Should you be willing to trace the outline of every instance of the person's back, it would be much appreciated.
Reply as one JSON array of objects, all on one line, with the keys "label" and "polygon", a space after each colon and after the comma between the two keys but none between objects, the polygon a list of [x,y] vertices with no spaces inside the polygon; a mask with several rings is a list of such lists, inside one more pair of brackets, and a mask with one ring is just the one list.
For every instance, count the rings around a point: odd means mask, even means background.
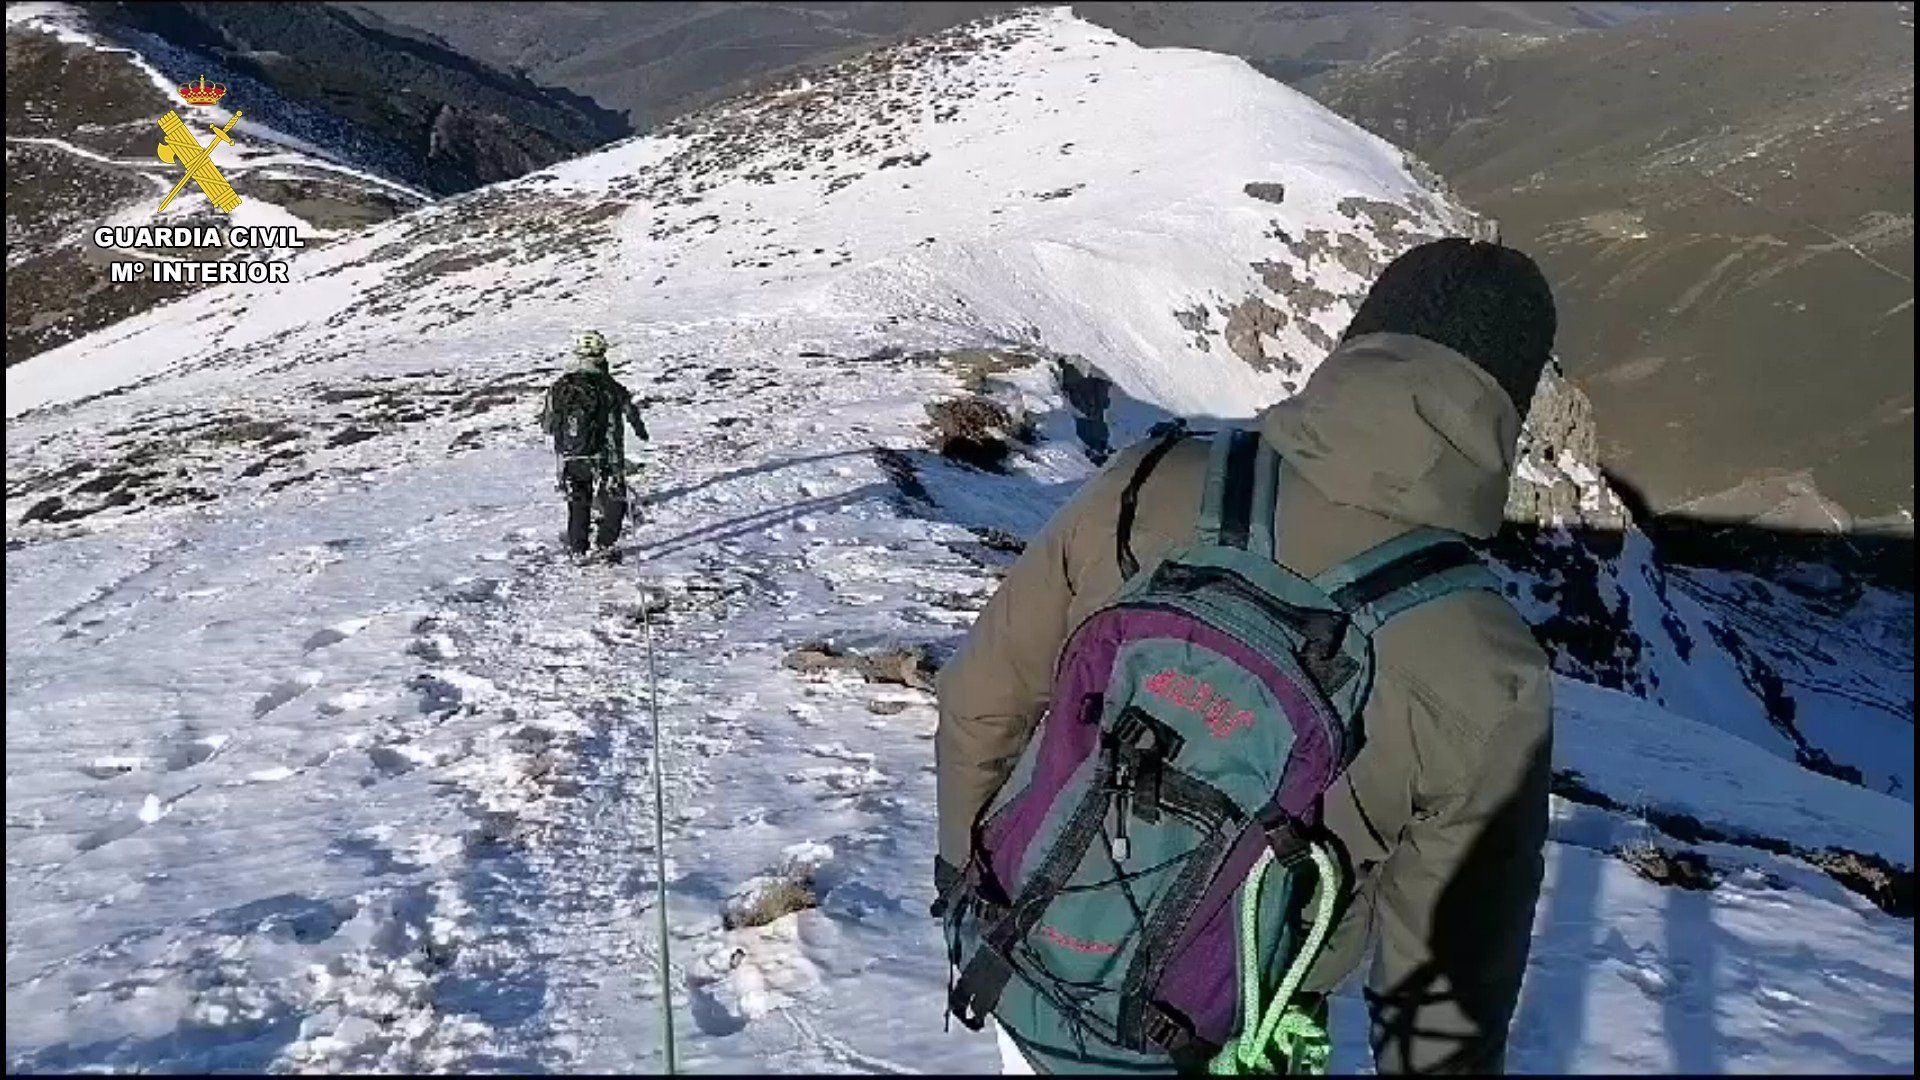
[{"label": "person's back", "polygon": [[[567,548],[576,555],[586,553],[591,529],[594,548],[610,551],[622,531],[628,500],[624,443],[626,425],[631,424],[638,439],[650,438],[630,393],[608,371],[606,339],[594,330],[576,335],[574,350],[579,366],[562,374],[546,393],[540,416],[541,428],[553,437],[559,468],[557,482],[568,503]],[[596,507],[600,517],[595,529],[591,519]]]},{"label": "person's back", "polygon": [[[1365,747],[1324,800],[1324,822],[1353,869],[1350,902],[1302,989],[1324,993],[1356,966],[1370,935],[1378,945],[1369,981],[1377,1062],[1386,1070],[1498,1069],[1527,949],[1545,839],[1550,681],[1545,658],[1512,606],[1493,593],[1461,592],[1400,615],[1375,634],[1378,674],[1363,716]],[[1419,248],[1387,270],[1338,349],[1296,398],[1267,410],[1259,429],[1285,462],[1276,511],[1277,561],[1303,575],[1314,575],[1413,527],[1437,527],[1482,538],[1499,527],[1520,415],[1551,345],[1552,313],[1544,282],[1518,253],[1461,241]],[[942,878],[966,863],[973,821],[1034,729],[1048,694],[1054,659],[1071,628],[1121,587],[1117,527],[1122,491],[1138,471],[1146,449],[1135,446],[1095,477],[1031,544],[980,617],[964,651],[941,675],[938,737]],[[1199,443],[1180,443],[1144,476],[1129,542],[1142,567],[1193,539],[1208,455]],[[1475,363],[1439,340],[1480,353]]]}]

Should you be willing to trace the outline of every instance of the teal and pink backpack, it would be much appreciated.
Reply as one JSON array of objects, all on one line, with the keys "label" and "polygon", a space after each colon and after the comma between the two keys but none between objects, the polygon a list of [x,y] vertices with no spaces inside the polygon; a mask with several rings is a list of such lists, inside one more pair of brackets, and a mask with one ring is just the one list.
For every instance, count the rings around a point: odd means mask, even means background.
[{"label": "teal and pink backpack", "polygon": [[1309,580],[1276,563],[1273,528],[1281,459],[1255,431],[1224,432],[1213,439],[1197,541],[1142,570],[1128,546],[1135,503],[1147,473],[1185,433],[1174,428],[1149,449],[1122,496],[1117,555],[1126,583],[1072,632],[1057,662],[1049,708],[1011,775],[975,824],[970,862],[944,903],[945,932],[956,976],[948,1010],[975,1030],[991,1015],[1041,1072],[1322,1072],[1327,1058],[1324,1003],[1295,992],[1339,913],[1344,887],[1341,860],[1319,822],[1321,797],[1360,750],[1362,713],[1375,672],[1371,634],[1399,612],[1462,590],[1499,587],[1459,535],[1434,529],[1411,531]]}]

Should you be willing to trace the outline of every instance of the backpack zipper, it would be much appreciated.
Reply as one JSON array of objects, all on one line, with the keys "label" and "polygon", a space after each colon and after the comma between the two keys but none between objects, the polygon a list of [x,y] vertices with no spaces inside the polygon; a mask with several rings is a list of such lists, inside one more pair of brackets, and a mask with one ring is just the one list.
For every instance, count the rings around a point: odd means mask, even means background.
[{"label": "backpack zipper", "polygon": [[1113,781],[1115,791],[1113,802],[1116,820],[1115,825],[1115,834],[1110,841],[1110,849],[1114,859],[1122,864],[1130,857],[1129,820],[1132,811],[1133,787],[1136,778],[1130,762],[1123,760],[1117,765]]},{"label": "backpack zipper", "polygon": [[1167,947],[1181,938],[1199,903],[1241,831],[1225,827],[1245,822],[1246,816],[1223,791],[1183,771],[1168,767],[1161,774],[1161,808],[1190,823],[1203,834],[1194,856],[1148,914],[1136,951],[1121,986],[1122,1004],[1130,1000],[1145,1003],[1145,989],[1157,983],[1171,959]]}]

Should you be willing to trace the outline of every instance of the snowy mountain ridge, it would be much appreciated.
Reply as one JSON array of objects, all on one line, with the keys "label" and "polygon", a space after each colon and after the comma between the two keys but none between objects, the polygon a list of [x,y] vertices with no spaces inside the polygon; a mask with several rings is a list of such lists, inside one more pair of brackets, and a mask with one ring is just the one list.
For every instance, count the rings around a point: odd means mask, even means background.
[{"label": "snowy mountain ridge", "polygon": [[[686,1068],[893,1071],[990,1065],[991,1042],[939,1032],[942,953],[924,912],[932,842],[931,702],[924,676],[957,642],[1017,546],[1094,470],[1095,440],[1122,446],[1161,416],[1242,417],[1303,383],[1381,264],[1421,238],[1471,231],[1474,219],[1381,142],[1232,59],[1136,46],[1059,11],[1040,11],[909,42],[707,110],[666,131],[415,211],[294,258],[292,286],[220,286],[144,314],[8,369],[8,1049],[10,1068],[648,1069],[659,1063],[645,673],[656,634],[668,774],[673,993]],[[1564,689],[1550,876],[1513,1058],[1522,1069],[1910,1067],[1911,701],[1883,700],[1912,669],[1910,597],[1756,594],[1745,577],[1670,569],[1631,531],[1601,550],[1580,532],[1625,523],[1590,460],[1577,394],[1553,382],[1537,404],[1513,512],[1535,533],[1505,558],[1515,595],[1557,653]],[[531,411],[579,325],[603,329],[651,427],[644,514],[621,568],[573,568],[554,557],[560,507]],[[929,448],[928,411],[959,403],[1006,420],[995,459],[967,463]],[[1909,916],[1813,857],[1843,851],[1907,874]],[[1635,844],[1700,859],[1696,892],[1655,883],[1624,860]],[[770,881],[792,882],[805,910],[758,925],[738,920]],[[1360,1066],[1365,1025],[1354,994],[1338,1003],[1339,1066]],[[1065,388],[1082,371],[1110,382],[1111,406],[1092,415]],[[1862,772],[1857,784],[1799,766],[1797,740]],[[1675,838],[1681,814],[1713,832]]]},{"label": "snowy mountain ridge", "polygon": [[[572,312],[598,316],[605,301],[567,291],[593,264],[559,267],[565,245],[653,270],[622,315],[644,325],[706,302],[716,286],[755,290],[755,311],[838,304],[1015,340],[1043,334],[1058,351],[1106,356],[1129,393],[1156,378],[1178,408],[1226,410],[1295,382],[1343,323],[1336,301],[1355,298],[1390,244],[1464,228],[1468,217],[1417,185],[1401,165],[1398,151],[1327,114],[1302,95],[1251,75],[1240,61],[1196,53],[1110,63],[1102,54],[1126,44],[1108,32],[1082,27],[1077,52],[1049,56],[1047,66],[990,62],[1036,32],[1019,22],[998,30],[954,33],[837,66],[830,87],[803,83],[707,109],[656,137],[630,140],[560,167],[490,188],[377,229],[319,259],[304,259],[303,296],[326,295],[287,328],[297,339],[378,302],[353,286],[393,271],[384,258],[396,240],[458,256],[457,279],[404,297],[383,330],[394,339],[440,327],[435,302],[511,262],[542,262],[541,297],[576,300]],[[126,326],[81,384],[10,373],[8,415],[141,376],[172,359],[151,347],[184,325],[223,320],[274,295],[258,292],[201,298],[177,311]],[[1213,350],[1190,379],[1166,380],[1149,346],[1180,353],[1187,341],[1224,335],[1218,306],[1241,305],[1260,285],[1262,259],[1278,281],[1315,271],[1314,288],[1298,288],[1293,311],[1239,317],[1267,340],[1261,352]],[[1107,281],[1135,296],[1170,294],[1195,306],[1190,331],[1169,311],[1141,310],[1123,335],[1073,310],[1111,299],[1084,286]],[[1153,105],[1181,94],[1238,109],[1204,119]],[[1296,236],[1260,198],[1223,198],[1251,183],[1272,184]],[[1268,116],[1259,139],[1225,135],[1249,115]],[[257,342],[245,332],[209,335],[215,353]],[[861,228],[848,230],[837,207],[857,203]],[[1250,366],[1293,368],[1293,379],[1240,369]],[[1086,232],[1084,224],[1114,218],[1105,235]],[[1089,98],[1107,76],[1127,81]],[[1143,220],[1135,201],[1150,200],[1157,212]],[[1018,179],[987,172],[1018,166]],[[968,199],[991,203],[955,214]],[[1129,251],[1153,251],[1152,266]],[[1034,312],[1057,324],[1033,326]]]}]

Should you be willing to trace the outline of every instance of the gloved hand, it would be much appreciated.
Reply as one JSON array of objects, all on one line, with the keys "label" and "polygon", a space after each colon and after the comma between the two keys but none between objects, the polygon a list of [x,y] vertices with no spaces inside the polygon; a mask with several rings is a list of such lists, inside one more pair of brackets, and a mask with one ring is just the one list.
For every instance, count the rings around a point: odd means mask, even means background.
[{"label": "gloved hand", "polygon": [[950,904],[951,897],[956,891],[962,880],[963,872],[936,854],[934,862],[934,881],[936,889],[936,897],[930,908],[930,914],[935,918],[943,918]]}]

